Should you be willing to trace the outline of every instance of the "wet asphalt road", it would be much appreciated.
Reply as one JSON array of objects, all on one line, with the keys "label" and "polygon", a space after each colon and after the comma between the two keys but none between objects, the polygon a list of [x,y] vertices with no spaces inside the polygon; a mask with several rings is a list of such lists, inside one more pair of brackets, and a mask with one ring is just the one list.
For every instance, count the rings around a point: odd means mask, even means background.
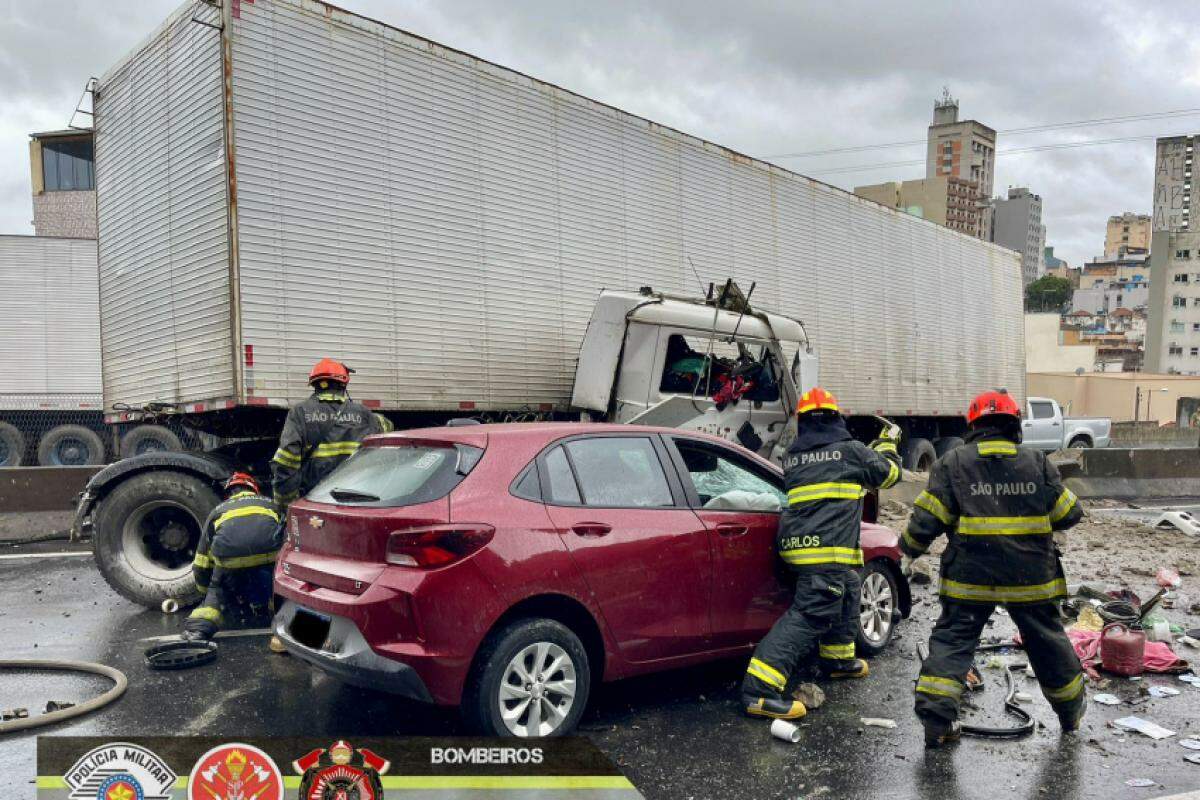
[{"label": "wet asphalt road", "polygon": [[[828,703],[802,721],[802,741],[794,746],[771,739],[765,723],[738,716],[735,704],[742,663],[726,663],[607,685],[599,690],[580,730],[623,768],[646,797],[1051,798],[1055,800],[1156,797],[1200,788],[1200,765],[1187,764],[1178,736],[1159,742],[1112,730],[1105,722],[1133,712],[1181,733],[1200,733],[1200,692],[1168,676],[1150,680],[1184,690],[1179,697],[1138,700],[1138,684],[1121,680],[1108,690],[1136,703],[1110,708],[1090,702],[1083,734],[1062,738],[1041,696],[1028,707],[1048,727],[1018,741],[965,740],[950,751],[925,754],[911,709],[911,682],[916,670],[912,646],[929,629],[935,606],[926,598],[888,653],[873,662],[870,680],[829,687]],[[76,558],[0,559],[0,657],[94,660],[121,668],[131,680],[127,695],[109,708],[44,733],[112,736],[209,734],[218,735],[442,735],[462,732],[455,715],[337,684],[291,658],[268,653],[264,635],[223,639],[218,663],[188,672],[154,674],[140,665],[144,638],[175,633],[180,621],[122,600],[105,585],[88,558]],[[36,714],[48,699],[76,700],[102,690],[105,680],[13,672],[0,679],[0,709],[23,705]],[[0,763],[13,798],[34,796],[34,735],[0,739]],[[1001,724],[1002,677],[1000,671],[985,670],[990,686],[977,700],[994,724]],[[895,731],[859,725],[860,715],[896,719]],[[1129,778],[1153,778],[1159,785],[1142,790],[1124,785]],[[1036,684],[1028,679],[1021,688],[1036,695]],[[1004,632],[1007,620],[1000,618],[993,632]]]}]

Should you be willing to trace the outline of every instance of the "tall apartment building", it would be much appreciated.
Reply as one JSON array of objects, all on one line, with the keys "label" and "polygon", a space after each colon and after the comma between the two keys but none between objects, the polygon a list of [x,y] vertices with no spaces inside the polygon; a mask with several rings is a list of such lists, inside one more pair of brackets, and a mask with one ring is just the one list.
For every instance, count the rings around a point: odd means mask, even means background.
[{"label": "tall apartment building", "polygon": [[[974,183],[977,188],[976,202],[982,207],[993,192],[996,139],[996,131],[974,120],[958,120],[959,106],[946,89],[941,99],[935,102],[933,122],[928,128],[927,141],[926,179],[943,178],[956,178]],[[981,213],[978,220],[979,228],[975,235],[987,239],[986,216]]]},{"label": "tall apartment building", "polygon": [[1200,229],[1200,192],[1195,191],[1193,185],[1194,160],[1195,150],[1200,144],[1200,135],[1157,138],[1156,144],[1156,156],[1152,231],[1192,231]]},{"label": "tall apartment building", "polygon": [[91,130],[68,130],[31,134],[29,145],[33,202],[33,224],[36,236],[90,238],[97,238],[96,198],[93,162],[93,136]]},{"label": "tall apartment building", "polygon": [[934,222],[969,235],[979,237],[981,209],[978,200],[978,186],[974,182],[952,177],[892,182],[855,187],[854,194],[893,208]]},{"label": "tall apartment building", "polygon": [[1108,218],[1104,247],[1104,258],[1109,259],[1121,258],[1131,252],[1149,251],[1151,236],[1151,216],[1126,212]]},{"label": "tall apartment building", "polygon": [[991,240],[997,244],[1017,251],[1021,256],[1023,283],[1027,285],[1045,273],[1045,249],[1046,229],[1042,222],[1042,199],[1025,188],[1009,188],[1007,199],[997,198],[991,203],[992,223]]},{"label": "tall apartment building", "polygon": [[1146,339],[1146,372],[1200,375],[1200,231],[1181,231],[1157,230],[1153,233],[1150,260],[1150,286],[1149,315]]}]

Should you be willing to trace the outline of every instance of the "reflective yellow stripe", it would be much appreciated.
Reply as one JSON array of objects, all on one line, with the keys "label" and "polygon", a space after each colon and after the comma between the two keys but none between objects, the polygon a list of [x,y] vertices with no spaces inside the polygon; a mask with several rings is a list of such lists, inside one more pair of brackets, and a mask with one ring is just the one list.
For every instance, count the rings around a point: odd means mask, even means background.
[{"label": "reflective yellow stripe", "polygon": [[955,599],[1002,603],[1014,603],[1047,601],[1067,596],[1065,579],[1059,578],[1044,584],[1025,586],[995,586],[968,584],[943,578],[941,582],[940,595]]},{"label": "reflective yellow stripe", "polygon": [[279,515],[275,510],[260,506],[248,506],[228,511],[220,515],[214,522],[214,529],[219,528],[222,524],[230,519],[248,516],[259,515],[268,516],[278,523],[280,520]]},{"label": "reflective yellow stripe", "polygon": [[756,658],[751,658],[747,671],[748,672],[773,687],[781,690],[785,688],[786,684],[786,676],[768,664]]},{"label": "reflective yellow stripe", "polygon": [[225,569],[241,569],[269,564],[273,564],[277,557],[277,550],[272,552],[233,557],[226,559],[218,558],[214,557],[215,566]]},{"label": "reflective yellow stripe", "polygon": [[861,484],[851,483],[828,482],[798,486],[788,490],[789,505],[794,505],[824,499],[847,500],[857,500],[864,494]]},{"label": "reflective yellow stripe", "polygon": [[345,402],[348,396],[344,393],[330,392],[317,393],[316,397],[319,401],[332,402]]},{"label": "reflective yellow stripe", "polygon": [[978,442],[977,448],[980,455],[1004,455],[1015,456],[1017,451],[1017,446],[1012,442],[1001,440],[989,440]]},{"label": "reflective yellow stripe", "polygon": [[916,691],[924,693],[949,697],[955,699],[960,698],[964,690],[961,681],[935,676],[921,675],[918,680]]},{"label": "reflective yellow stripe", "polygon": [[841,547],[814,547],[781,551],[780,556],[786,563],[796,565],[812,565],[829,563],[834,564],[842,564],[858,566],[863,564],[863,555],[861,549]]},{"label": "reflective yellow stripe", "polygon": [[900,471],[896,463],[889,460],[889,473],[879,488],[885,489],[889,488],[899,481],[900,475]]},{"label": "reflective yellow stripe", "polygon": [[244,498],[249,497],[253,497],[257,496],[255,492],[249,491],[240,491],[226,499],[229,500],[235,500]]},{"label": "reflective yellow stripe", "polygon": [[885,440],[877,443],[872,447],[876,452],[883,453],[897,453],[897,448],[895,443],[891,441]]},{"label": "reflective yellow stripe", "polygon": [[1078,673],[1075,678],[1066,685],[1060,688],[1053,688],[1042,686],[1043,693],[1048,700],[1053,703],[1062,703],[1069,702],[1077,698],[1083,692],[1084,686],[1084,678],[1083,673]]},{"label": "reflective yellow stripe", "polygon": [[962,535],[976,536],[1046,534],[1052,533],[1050,517],[1044,516],[993,517],[960,517],[957,532]]},{"label": "reflective yellow stripe", "polygon": [[902,534],[902,539],[909,547],[911,549],[919,553],[923,553],[928,549],[928,545],[923,545],[912,536],[906,528]]},{"label": "reflective yellow stripe", "polygon": [[846,660],[855,658],[855,647],[854,643],[844,644],[819,644],[819,657],[834,660]]},{"label": "reflective yellow stripe", "polygon": [[193,566],[203,569],[213,567],[213,560],[206,554],[200,553],[196,553],[193,562],[192,561]]},{"label": "reflective yellow stripe", "polygon": [[1077,497],[1070,489],[1064,488],[1049,515],[1049,519],[1052,523],[1057,522],[1065,518],[1076,505]]},{"label": "reflective yellow stripe", "polygon": [[918,496],[914,502],[915,506],[924,510],[931,514],[945,525],[953,525],[955,518],[941,500],[927,491],[923,491]]},{"label": "reflective yellow stripe", "polygon": [[284,466],[293,467],[300,467],[302,460],[300,456],[282,448],[278,448],[272,460]]},{"label": "reflective yellow stripe", "polygon": [[200,619],[210,621],[219,624],[222,622],[222,615],[219,609],[207,606],[199,606],[192,611],[189,616],[190,619]]},{"label": "reflective yellow stripe", "polygon": [[318,458],[352,455],[356,450],[360,448],[361,444],[355,441],[348,441],[346,442],[324,443],[319,445],[310,452],[312,456]]}]

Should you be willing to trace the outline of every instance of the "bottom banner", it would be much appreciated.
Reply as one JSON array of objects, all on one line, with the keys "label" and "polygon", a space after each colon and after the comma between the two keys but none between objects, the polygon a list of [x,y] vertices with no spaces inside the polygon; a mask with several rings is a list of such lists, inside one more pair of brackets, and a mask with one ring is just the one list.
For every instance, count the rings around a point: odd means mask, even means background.
[{"label": "bottom banner", "polygon": [[37,800],[378,800],[386,796],[445,798],[528,797],[631,800],[642,795],[597,748],[583,738],[528,741],[507,739],[358,737],[341,739],[281,737],[277,738],[155,737],[122,738],[45,736],[37,740]]}]

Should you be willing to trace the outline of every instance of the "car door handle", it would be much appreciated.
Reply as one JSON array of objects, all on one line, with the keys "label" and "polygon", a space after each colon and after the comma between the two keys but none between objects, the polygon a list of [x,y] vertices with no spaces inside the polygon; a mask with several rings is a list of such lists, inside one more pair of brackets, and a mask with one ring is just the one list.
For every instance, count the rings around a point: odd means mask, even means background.
[{"label": "car door handle", "polygon": [[717,525],[716,530],[719,535],[727,537],[734,537],[743,535],[748,532],[748,526],[743,524],[733,523],[722,523]]},{"label": "car door handle", "polygon": [[612,528],[609,524],[594,522],[582,522],[572,526],[572,531],[579,536],[588,537],[598,537],[606,535],[611,532]]}]

